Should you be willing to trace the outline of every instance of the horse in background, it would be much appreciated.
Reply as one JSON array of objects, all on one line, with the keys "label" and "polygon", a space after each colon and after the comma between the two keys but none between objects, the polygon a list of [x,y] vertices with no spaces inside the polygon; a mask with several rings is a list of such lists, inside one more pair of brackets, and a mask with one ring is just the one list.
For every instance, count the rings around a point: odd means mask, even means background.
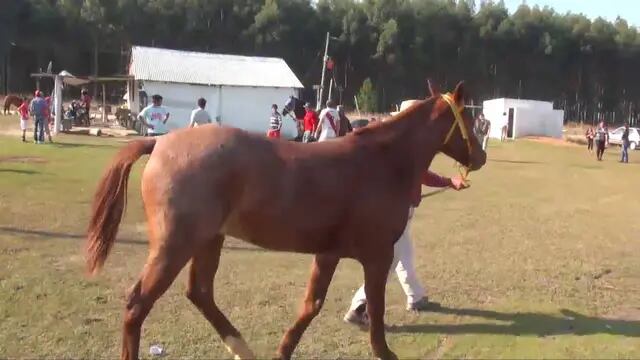
[{"label": "horse in background", "polygon": [[3,110],[4,110],[3,114],[6,115],[8,114],[10,109],[12,105],[16,107],[16,109],[22,104],[23,100],[20,96],[11,94],[5,97],[3,105]]},{"label": "horse in background", "polygon": [[282,114],[283,118],[287,115],[293,118],[296,122],[298,134],[294,141],[301,142],[304,131],[304,125],[303,120],[305,115],[305,111],[304,106],[305,102],[298,98],[293,96],[290,96],[285,103],[283,107]]}]

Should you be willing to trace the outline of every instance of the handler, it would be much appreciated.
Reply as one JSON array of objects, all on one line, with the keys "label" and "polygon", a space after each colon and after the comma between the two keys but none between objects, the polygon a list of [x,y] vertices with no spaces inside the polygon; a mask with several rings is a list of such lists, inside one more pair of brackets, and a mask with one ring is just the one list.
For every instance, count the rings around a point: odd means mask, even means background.
[{"label": "handler", "polygon": [[[409,209],[409,218],[402,234],[394,246],[394,256],[391,269],[395,269],[396,274],[403,290],[407,298],[407,304],[406,309],[410,311],[425,311],[438,309],[441,304],[429,301],[424,288],[419,281],[415,269],[412,243],[409,233],[410,224],[413,217],[415,207],[419,206],[422,199],[420,185],[414,193],[412,206]],[[368,326],[368,317],[366,309],[366,298],[364,284],[357,291],[352,300],[350,308],[344,318],[345,322],[361,326]],[[461,190],[467,187],[460,176],[450,178],[442,177],[428,170],[423,175],[422,182],[425,186],[444,188],[449,187],[457,190]]]}]

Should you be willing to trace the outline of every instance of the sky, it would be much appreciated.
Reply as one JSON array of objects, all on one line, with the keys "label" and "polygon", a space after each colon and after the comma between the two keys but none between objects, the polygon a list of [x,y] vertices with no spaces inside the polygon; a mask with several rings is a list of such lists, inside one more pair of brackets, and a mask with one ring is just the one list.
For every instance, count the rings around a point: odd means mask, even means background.
[{"label": "sky", "polygon": [[[560,13],[564,13],[569,11],[573,13],[582,13],[588,17],[593,19],[599,16],[611,21],[615,20],[618,15],[627,20],[631,25],[640,26],[640,14],[637,10],[640,1],[636,0],[526,0],[526,3],[530,6],[538,5],[543,6],[547,5],[553,8]],[[524,0],[504,0],[511,13],[513,13]]]}]

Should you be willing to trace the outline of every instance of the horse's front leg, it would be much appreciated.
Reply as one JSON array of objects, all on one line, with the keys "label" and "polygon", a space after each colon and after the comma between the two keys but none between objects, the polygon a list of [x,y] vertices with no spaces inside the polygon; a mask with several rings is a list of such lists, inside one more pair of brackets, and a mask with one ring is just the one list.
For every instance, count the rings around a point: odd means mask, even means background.
[{"label": "horse's front leg", "polygon": [[397,357],[390,349],[387,344],[385,336],[384,320],[385,306],[385,291],[389,270],[393,260],[394,252],[392,243],[391,242],[388,249],[378,249],[376,255],[363,261],[364,274],[365,278],[365,292],[367,300],[367,307],[370,323],[370,340],[373,353],[376,358],[387,360],[397,359]]},{"label": "horse's front leg", "polygon": [[282,339],[277,352],[278,359],[290,359],[302,335],[313,319],[320,311],[324,302],[328,288],[337,265],[340,259],[338,257],[329,255],[316,255],[312,263],[311,276],[307,287],[305,296],[298,318],[295,323],[285,334]]}]

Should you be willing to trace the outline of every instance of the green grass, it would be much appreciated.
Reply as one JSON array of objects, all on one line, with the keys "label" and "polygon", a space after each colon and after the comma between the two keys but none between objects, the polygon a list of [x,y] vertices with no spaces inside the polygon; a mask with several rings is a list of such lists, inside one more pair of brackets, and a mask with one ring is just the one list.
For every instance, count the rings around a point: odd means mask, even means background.
[{"label": "green grass", "polygon": [[[488,166],[472,175],[473,187],[461,193],[447,192],[427,197],[418,210],[412,228],[418,271],[432,298],[447,307],[442,313],[411,314],[404,311],[405,300],[394,276],[390,280],[387,293],[388,342],[401,357],[488,358],[640,358],[640,223],[635,218],[640,177],[640,152],[630,154],[634,163],[624,166],[616,162],[618,154],[610,149],[604,162],[598,163],[580,147],[562,147],[522,141],[490,145]],[[120,351],[121,317],[126,289],[133,284],[145,260],[147,251],[138,178],[144,161],[137,165],[130,185],[129,206],[116,247],[99,278],[87,279],[83,272],[82,244],[91,198],[96,182],[108,161],[122,143],[114,139],[60,136],[57,145],[22,144],[13,137],[0,136],[0,343],[0,358],[116,358]],[[274,253],[252,248],[232,239],[226,244],[216,282],[216,300],[260,357],[272,356],[285,328],[292,324],[307,280],[310,256]],[[219,358],[228,356],[214,330],[185,297],[185,272],[159,301],[144,325],[141,352],[147,358],[150,344],[161,343],[171,358]],[[338,268],[324,308],[305,335],[295,355],[300,358],[370,357],[368,335],[340,321],[363,275],[360,266],[353,261],[343,260]],[[433,168],[445,174],[454,174],[451,159],[437,158]]]}]

